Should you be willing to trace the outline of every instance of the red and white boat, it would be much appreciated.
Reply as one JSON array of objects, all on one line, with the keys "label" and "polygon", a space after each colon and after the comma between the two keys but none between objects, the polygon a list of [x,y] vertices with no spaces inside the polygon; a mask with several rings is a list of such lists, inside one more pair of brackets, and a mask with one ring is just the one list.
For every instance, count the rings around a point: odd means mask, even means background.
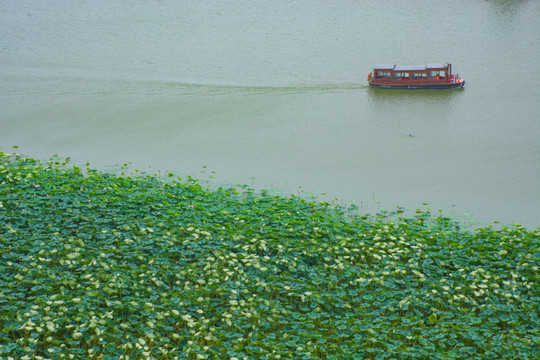
[{"label": "red and white boat", "polygon": [[367,79],[370,86],[379,88],[402,89],[441,89],[462,88],[465,83],[464,79],[456,75],[452,74],[452,65],[448,63],[442,64],[432,64],[417,66],[379,65],[375,65],[373,71],[368,74]]}]

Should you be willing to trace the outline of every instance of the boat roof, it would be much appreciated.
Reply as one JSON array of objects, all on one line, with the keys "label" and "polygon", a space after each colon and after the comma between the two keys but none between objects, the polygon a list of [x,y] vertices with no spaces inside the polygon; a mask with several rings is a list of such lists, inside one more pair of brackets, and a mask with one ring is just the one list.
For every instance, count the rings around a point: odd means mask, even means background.
[{"label": "boat roof", "polygon": [[375,65],[374,68],[376,70],[393,70],[396,65]]},{"label": "boat roof", "polygon": [[426,68],[431,69],[438,69],[442,68],[444,69],[450,64],[446,63],[433,63],[435,64],[430,64],[426,65]]},{"label": "boat roof", "polygon": [[419,70],[423,71],[427,69],[427,66],[425,65],[418,65],[414,66],[395,66],[394,70],[397,71],[412,71]]},{"label": "boat roof", "polygon": [[383,70],[406,71],[423,71],[429,69],[444,69],[446,68],[448,64],[446,63],[433,63],[435,64],[421,65],[404,65],[406,66],[400,65],[401,66],[395,65],[376,65],[374,66],[374,70]]}]

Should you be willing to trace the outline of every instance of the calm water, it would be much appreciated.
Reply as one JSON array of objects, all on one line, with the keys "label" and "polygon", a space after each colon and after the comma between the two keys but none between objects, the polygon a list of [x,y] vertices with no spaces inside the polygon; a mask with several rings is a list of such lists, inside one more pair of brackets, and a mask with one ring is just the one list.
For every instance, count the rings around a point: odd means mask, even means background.
[{"label": "calm water", "polygon": [[[132,168],[150,172],[170,169],[180,176],[193,175],[216,184],[237,183],[355,204],[368,214],[401,206],[412,211],[417,208],[441,209],[457,218],[482,224],[518,222],[530,228],[540,227],[540,22],[540,1],[417,1],[413,9],[404,1],[262,1],[144,1],[0,0],[0,145],[4,151],[14,151],[41,158],[57,154],[113,171],[116,164],[132,163]],[[449,91],[388,91],[367,88],[366,75],[376,63],[422,64],[448,61],[466,81],[465,89]]]}]

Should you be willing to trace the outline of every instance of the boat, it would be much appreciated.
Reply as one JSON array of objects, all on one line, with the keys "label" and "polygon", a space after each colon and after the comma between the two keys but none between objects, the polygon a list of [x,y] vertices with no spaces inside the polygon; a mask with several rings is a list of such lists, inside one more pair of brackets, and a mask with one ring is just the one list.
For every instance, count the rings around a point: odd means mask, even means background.
[{"label": "boat", "polygon": [[465,83],[464,79],[457,75],[452,74],[452,66],[449,62],[448,63],[432,64],[416,66],[380,65],[375,65],[372,72],[368,73],[367,80],[370,86],[378,88],[401,89],[443,89],[462,88]]}]

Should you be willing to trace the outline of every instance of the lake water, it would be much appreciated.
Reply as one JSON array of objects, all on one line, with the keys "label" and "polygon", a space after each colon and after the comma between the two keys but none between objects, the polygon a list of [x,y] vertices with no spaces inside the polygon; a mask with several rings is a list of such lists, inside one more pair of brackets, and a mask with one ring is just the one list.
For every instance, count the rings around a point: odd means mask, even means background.
[{"label": "lake water", "polygon": [[[211,185],[239,184],[356,205],[367,214],[400,206],[412,212],[418,208],[444,211],[455,218],[484,225],[497,221],[507,224],[518,222],[529,228],[540,227],[540,1],[414,1],[351,1],[229,0],[136,1],[0,0],[0,149],[43,159],[55,154],[113,172],[117,164],[132,163],[131,168],[153,173],[169,169],[181,177],[192,176],[208,180]],[[366,76],[375,63],[416,65],[447,61],[467,81],[464,90],[436,91],[377,90],[367,87]]]}]

